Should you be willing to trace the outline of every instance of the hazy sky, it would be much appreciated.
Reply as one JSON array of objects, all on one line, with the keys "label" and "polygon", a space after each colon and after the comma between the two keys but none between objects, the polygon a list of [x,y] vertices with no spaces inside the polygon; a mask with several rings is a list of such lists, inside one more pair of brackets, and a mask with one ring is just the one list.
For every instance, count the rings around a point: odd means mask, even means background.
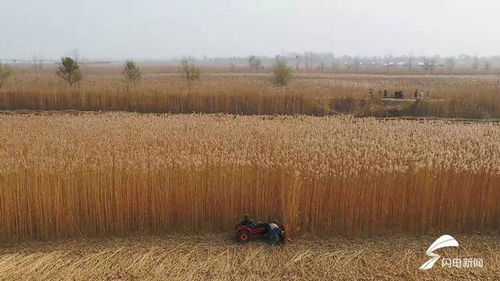
[{"label": "hazy sky", "polygon": [[335,54],[363,55],[408,54],[444,55],[466,53],[473,55],[500,55],[500,0],[421,0],[417,1],[403,0],[189,0],[135,0],[0,0],[0,58],[31,58],[34,53],[45,58],[56,58],[69,53],[73,49],[78,48],[82,57],[90,58],[169,58],[175,56],[219,56],[274,55],[281,52],[306,51],[329,52],[332,47]]}]

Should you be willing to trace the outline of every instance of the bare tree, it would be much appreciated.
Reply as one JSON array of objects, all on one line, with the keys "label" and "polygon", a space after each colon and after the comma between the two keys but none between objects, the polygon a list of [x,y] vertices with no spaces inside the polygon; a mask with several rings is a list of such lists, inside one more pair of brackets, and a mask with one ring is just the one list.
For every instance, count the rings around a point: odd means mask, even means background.
[{"label": "bare tree", "polygon": [[257,58],[257,57],[253,55],[249,57],[248,60],[251,71],[254,70],[258,73],[262,66],[262,62],[261,59]]},{"label": "bare tree", "polygon": [[436,56],[432,57],[425,57],[424,60],[424,69],[431,74],[432,74],[436,66],[438,59],[438,57]]},{"label": "bare tree", "polygon": [[313,67],[313,56],[314,54],[311,52],[304,52],[304,60],[306,71]]},{"label": "bare tree", "polygon": [[487,74],[489,72],[490,68],[490,63],[491,62],[487,61],[485,63],[484,69],[486,72]]},{"label": "bare tree", "polygon": [[74,60],[77,62],[80,62],[80,53],[78,48],[76,48],[72,50],[69,55]]},{"label": "bare tree", "polygon": [[451,75],[453,74],[456,62],[455,57],[451,57],[453,56],[446,58],[446,63],[448,70],[449,75]]},{"label": "bare tree", "polygon": [[410,53],[408,57],[408,70],[410,74],[412,71],[413,64],[414,62],[414,58],[412,54]]},{"label": "bare tree", "polygon": [[475,71],[477,71],[479,67],[479,58],[478,56],[474,56],[473,58],[472,67]]}]

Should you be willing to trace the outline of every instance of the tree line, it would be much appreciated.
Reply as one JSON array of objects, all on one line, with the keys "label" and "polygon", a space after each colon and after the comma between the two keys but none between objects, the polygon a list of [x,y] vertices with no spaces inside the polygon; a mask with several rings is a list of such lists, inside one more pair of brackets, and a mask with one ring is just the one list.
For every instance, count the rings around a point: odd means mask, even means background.
[{"label": "tree line", "polygon": [[[77,54],[75,55],[62,57],[59,63],[55,74],[70,87],[76,86],[78,88],[84,77]],[[289,84],[293,77],[293,69],[287,65],[286,57],[276,56],[273,71],[274,76],[273,81],[276,86],[285,86]],[[193,59],[186,58],[180,61],[180,72],[183,78],[186,82],[189,90],[190,91],[193,84],[201,79],[201,68],[195,64]],[[137,85],[143,80],[142,71],[133,60],[126,60],[123,67],[122,74],[127,85],[127,91],[133,86]],[[8,79],[13,73],[13,69],[10,65],[0,63],[0,88],[2,88]],[[258,72],[262,67],[262,60],[252,55],[249,59],[251,69]],[[38,70],[38,65],[36,65]]]}]

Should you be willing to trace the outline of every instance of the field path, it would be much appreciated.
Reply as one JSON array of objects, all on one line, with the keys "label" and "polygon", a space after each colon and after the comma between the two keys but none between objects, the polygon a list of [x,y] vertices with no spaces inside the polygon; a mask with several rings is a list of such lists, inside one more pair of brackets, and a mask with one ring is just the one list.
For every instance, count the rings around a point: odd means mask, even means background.
[{"label": "field path", "polygon": [[[0,110],[0,115],[24,115],[47,116],[74,115],[104,115],[112,113],[130,113],[132,112],[116,111],[111,112],[107,111],[91,111],[69,110]],[[400,120],[429,121],[441,121],[472,123],[500,123],[500,119],[496,118],[475,119],[473,118],[454,118],[432,117],[425,117],[403,116],[401,117],[368,117],[380,120]],[[187,115],[192,114],[180,114],[158,113],[149,113],[133,112],[133,114],[148,115],[164,116]],[[219,113],[213,113],[209,114],[202,114],[209,116],[238,116],[233,114]],[[270,119],[280,115],[257,115],[255,116],[266,117]],[[288,115],[283,115],[281,116],[285,117]],[[359,117],[363,119],[367,117]]]}]

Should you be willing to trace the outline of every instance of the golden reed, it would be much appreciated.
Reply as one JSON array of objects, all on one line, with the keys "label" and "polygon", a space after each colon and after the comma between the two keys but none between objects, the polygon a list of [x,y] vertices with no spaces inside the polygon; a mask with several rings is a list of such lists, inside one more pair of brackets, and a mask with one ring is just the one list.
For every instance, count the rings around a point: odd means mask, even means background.
[{"label": "golden reed", "polygon": [[445,121],[384,121],[346,117],[288,117],[212,115],[149,115],[118,113],[103,114],[0,115],[0,239],[57,238],[85,235],[93,236],[113,234],[218,231],[231,231],[236,218],[247,212],[258,218],[277,217],[283,219],[288,231],[361,235],[409,232],[421,233],[442,232],[495,231],[500,229],[500,127],[494,123],[469,124]]}]

